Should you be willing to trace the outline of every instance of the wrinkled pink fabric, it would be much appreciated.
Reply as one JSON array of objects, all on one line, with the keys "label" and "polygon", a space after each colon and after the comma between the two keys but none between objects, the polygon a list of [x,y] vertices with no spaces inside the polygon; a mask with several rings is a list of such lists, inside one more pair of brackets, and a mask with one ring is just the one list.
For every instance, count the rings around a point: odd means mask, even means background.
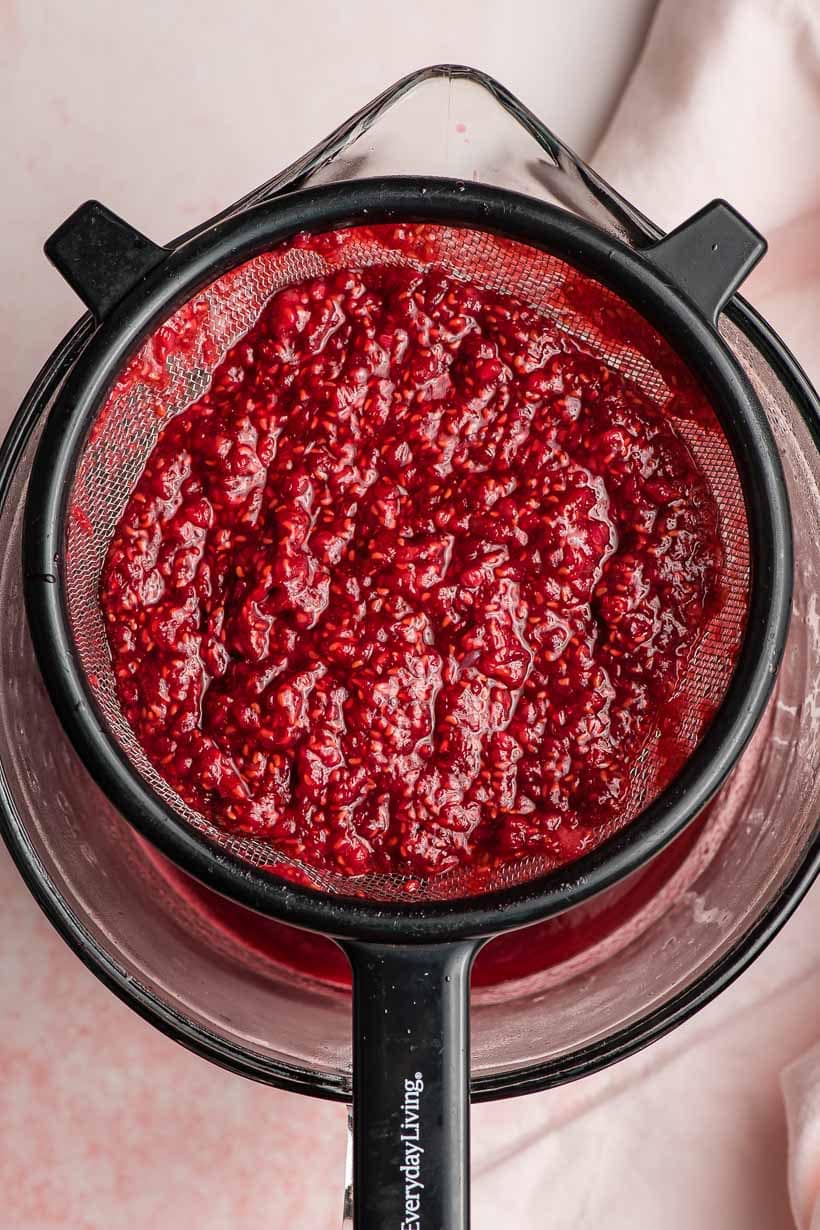
[{"label": "wrinkled pink fabric", "polygon": [[[638,1226],[748,1228],[820,1228],[820,1044],[820,970],[820,897],[816,888],[763,958],[719,1001],[643,1056],[580,1086],[575,1095],[562,1090],[518,1156],[497,1167],[496,1181],[514,1193],[520,1224],[622,1228]],[[815,0],[668,0],[659,7],[642,56],[593,163],[623,194],[662,226],[671,227],[714,196],[725,196],[769,237],[770,252],[745,289],[801,359],[816,384],[820,379],[820,7]]]},{"label": "wrinkled pink fabric", "polygon": [[[817,886],[761,959],[727,992],[683,1027],[644,1053],[577,1086],[473,1113],[478,1155],[474,1185],[477,1226],[588,1227],[741,1230],[820,1230],[820,893]],[[816,384],[820,379],[820,4],[808,0],[667,0],[658,9],[645,47],[593,164],[623,194],[663,227],[672,227],[713,197],[724,196],[742,211],[769,237],[769,254],[744,289],[795,351]],[[494,1153],[482,1144],[491,1132],[500,1143]]]},{"label": "wrinkled pink fabric", "polygon": [[820,1043],[784,1070],[782,1081],[787,1108],[790,1141],[789,1164],[789,1182],[793,1209],[801,1230],[818,1230],[820,1226]]},{"label": "wrinkled pink fabric", "polygon": [[[541,1101],[544,1118],[478,1170],[479,1227],[494,1224],[480,1203],[488,1191],[495,1216],[526,1226],[712,1228],[727,1230],[820,1229],[820,893],[816,888],[768,951],[732,989],[675,1034],[618,1068]],[[660,224],[670,228],[716,195],[729,199],[769,237],[770,253],[744,288],[799,356],[815,383],[820,382],[820,5],[811,0],[665,0],[656,15],[643,53],[593,163],[624,195]],[[482,1111],[474,1115],[479,1135]]]},{"label": "wrinkled pink fabric", "polygon": [[[820,381],[820,10],[816,0],[700,0],[683,5],[669,0],[658,11],[644,53],[594,164],[632,201],[662,225],[672,225],[714,195],[726,196],[769,237],[769,254],[747,286],[749,295],[787,340],[816,384]],[[809,935],[814,911],[817,942],[802,976],[787,978],[795,929],[788,928],[766,960],[772,967],[771,985],[743,1016],[729,1022],[714,1038],[712,1054],[726,1053],[727,1067],[720,1070],[724,1082],[732,1071],[746,1037],[755,1042],[745,1079],[733,1081],[726,1092],[736,1133],[749,1135],[751,1108],[759,1102],[781,1059],[791,1060],[781,1074],[788,1124],[788,1186],[793,1216],[800,1230],[820,1229],[820,1043],[796,1059],[789,1040],[820,1033],[817,990],[820,932],[817,890],[804,906],[800,923]],[[773,1134],[774,1158],[780,1160],[782,1145],[775,1103],[763,1110]],[[762,1206],[750,1211],[749,1225],[768,1226]],[[694,1082],[699,1067],[696,1049],[683,1065]],[[711,1218],[709,1224],[736,1225],[735,1211],[731,1220]],[[703,1091],[704,1108],[714,1099],[712,1089]],[[715,1126],[726,1109],[715,1106]],[[749,1175],[750,1192],[759,1180]]]},{"label": "wrinkled pink fabric", "polygon": [[[6,857],[0,858],[2,1021],[0,1041],[0,1185],[3,1191],[0,1230],[159,1228],[332,1230],[339,1225],[346,1122],[343,1108],[253,1085],[207,1065],[150,1029],[88,974],[40,915]],[[728,991],[691,1021],[646,1051],[593,1078],[547,1093],[475,1108],[473,1115],[474,1230],[794,1230],[820,1230],[820,889],[816,887],[768,950]],[[820,4],[815,0],[663,0],[643,54],[594,164],[659,224],[672,226],[715,195],[731,199],[770,238],[770,250],[748,291],[820,382]],[[60,195],[81,136],[65,122],[48,150],[31,150],[32,178],[48,196],[49,212],[36,217],[42,235],[76,204],[79,180],[92,195],[102,174],[90,159]],[[54,112],[67,112],[66,98],[52,82],[59,51],[26,45],[32,9],[0,0],[0,46],[11,47],[15,11],[23,33],[14,52],[26,70],[25,87],[38,94],[55,89]],[[476,21],[491,22],[504,56],[549,64],[562,51],[544,39],[525,42],[496,0],[475,7]],[[229,140],[245,153],[223,195],[190,201],[191,223],[269,172],[231,129]],[[26,326],[7,353],[27,347],[24,367],[32,372],[48,346]],[[206,98],[214,65],[185,58],[179,71]],[[468,21],[458,50],[455,38],[428,57],[475,55]],[[168,5],[158,39],[179,35],[183,6]],[[109,69],[122,35],[108,32],[94,51]],[[202,124],[233,125],[236,108],[215,105]],[[125,177],[111,204],[127,214],[132,189]],[[43,271],[42,297],[61,293]],[[376,88],[398,72],[378,65]],[[31,242],[15,212],[16,242]],[[59,25],[53,9],[40,35]],[[52,56],[43,73],[32,66],[45,54]],[[342,22],[347,6],[334,6],[333,20]],[[66,292],[66,323],[76,311]],[[505,80],[504,62],[487,63]],[[412,44],[414,62],[429,58]],[[368,77],[361,96],[376,92]],[[150,231],[151,217],[133,218]],[[278,46],[270,42],[272,73]],[[71,20],[84,21],[81,3]]]}]

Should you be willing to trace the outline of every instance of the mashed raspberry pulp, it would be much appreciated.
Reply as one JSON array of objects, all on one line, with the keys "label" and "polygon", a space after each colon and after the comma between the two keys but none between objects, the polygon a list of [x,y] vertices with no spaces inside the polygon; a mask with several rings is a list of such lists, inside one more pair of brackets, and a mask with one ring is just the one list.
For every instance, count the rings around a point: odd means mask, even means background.
[{"label": "mashed raspberry pulp", "polygon": [[444,274],[383,265],[343,271],[279,292],[217,368],[208,392],[163,429],[115,531],[102,574],[101,599],[122,710],[151,762],[184,800],[223,829],[256,835],[312,869],[352,875],[376,872],[425,877],[465,866],[493,869],[532,854],[559,866],[591,848],[629,816],[630,769],[650,744],[663,763],[657,785],[670,778],[681,758],[674,737],[665,738],[683,676],[715,600],[721,553],[715,499],[679,430],[688,409],[665,410],[521,300]]}]

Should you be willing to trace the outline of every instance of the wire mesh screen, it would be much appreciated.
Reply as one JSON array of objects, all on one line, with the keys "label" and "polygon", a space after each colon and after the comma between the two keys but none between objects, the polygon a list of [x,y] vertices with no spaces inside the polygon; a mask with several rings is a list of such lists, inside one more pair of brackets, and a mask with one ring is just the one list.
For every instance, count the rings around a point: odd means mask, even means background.
[{"label": "wire mesh screen", "polygon": [[[678,764],[695,748],[731,677],[735,650],[742,636],[748,595],[749,551],[742,489],[728,445],[691,374],[653,328],[624,301],[553,255],[479,231],[439,226],[415,227],[415,241],[397,246],[391,227],[352,228],[337,245],[313,245],[307,238],[261,255],[220,278],[169,318],[130,361],[99,412],[80,457],[70,497],[66,537],[66,592],[69,618],[78,653],[111,734],[137,774],[172,811],[209,840],[246,861],[330,892],[387,901],[449,899],[477,891],[474,875],[463,868],[428,877],[371,874],[360,876],[320,872],[278,851],[269,841],[222,830],[180,798],[147,757],[120,708],[100,602],[101,573],[112,535],[158,437],[170,420],[201,398],[223,356],[250,330],[277,291],[339,270],[389,264],[439,270],[480,287],[515,295],[629,380],[659,408],[673,413],[679,398],[698,403],[699,412],[675,418],[676,427],[709,484],[718,512],[723,565],[717,598],[687,669],[675,742]],[[664,784],[669,764],[658,755],[658,740],[650,736],[630,769],[629,801],[618,826],[636,817]],[[546,855],[520,857],[489,870],[478,891],[488,891],[541,876],[554,865]]]}]

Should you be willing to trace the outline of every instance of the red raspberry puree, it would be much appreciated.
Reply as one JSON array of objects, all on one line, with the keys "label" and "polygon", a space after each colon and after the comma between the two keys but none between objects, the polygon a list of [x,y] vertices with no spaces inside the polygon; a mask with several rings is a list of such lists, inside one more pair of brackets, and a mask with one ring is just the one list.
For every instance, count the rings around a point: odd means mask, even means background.
[{"label": "red raspberry puree", "polygon": [[[519,300],[442,274],[380,265],[342,272],[280,292],[216,370],[208,393],[164,428],[129,501],[108,551],[100,589],[119,695],[127,719],[152,762],[183,799],[223,829],[250,833],[318,871],[431,876],[464,865],[489,871],[531,854],[560,866],[590,849],[630,816],[630,766],[675,714],[674,699],[715,597],[721,558],[715,501],[679,430],[686,398],[663,412],[632,384]],[[681,754],[673,738],[659,738],[660,786],[677,770]]]}]

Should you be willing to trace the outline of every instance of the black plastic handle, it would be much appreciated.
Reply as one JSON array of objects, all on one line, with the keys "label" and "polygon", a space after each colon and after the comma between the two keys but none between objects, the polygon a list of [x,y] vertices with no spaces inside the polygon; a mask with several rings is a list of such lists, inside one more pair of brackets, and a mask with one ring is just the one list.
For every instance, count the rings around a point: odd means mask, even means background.
[{"label": "black plastic handle", "polygon": [[129,291],[133,289],[145,275],[166,259],[170,251],[155,244],[99,202],[92,199],[79,207],[51,236],[44,245],[46,255],[91,311],[97,321],[101,321]]},{"label": "black plastic handle", "polygon": [[686,294],[709,320],[714,324],[727,302],[766,252],[766,240],[726,201],[716,199],[657,242],[642,251],[646,259]]},{"label": "black plastic handle", "polygon": [[354,1130],[353,1204],[354,1230],[467,1230],[469,1223],[469,974],[479,942],[468,941],[449,944],[415,945],[343,944],[353,969],[353,1102]]}]

